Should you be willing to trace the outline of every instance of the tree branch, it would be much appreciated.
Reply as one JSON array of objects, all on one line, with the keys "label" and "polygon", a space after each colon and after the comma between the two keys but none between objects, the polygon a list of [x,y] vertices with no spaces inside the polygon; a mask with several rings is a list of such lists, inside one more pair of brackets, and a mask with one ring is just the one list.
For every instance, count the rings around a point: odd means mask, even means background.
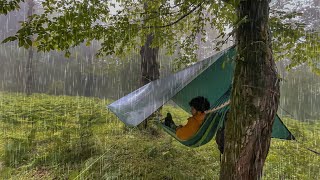
[{"label": "tree branch", "polygon": [[188,12],[185,14],[181,16],[181,17],[174,21],[168,24],[160,26],[154,26],[142,27],[143,29],[148,28],[163,28],[171,26],[177,23],[192,13],[200,7],[202,7],[200,6],[204,3],[202,2],[200,2],[200,3]]}]

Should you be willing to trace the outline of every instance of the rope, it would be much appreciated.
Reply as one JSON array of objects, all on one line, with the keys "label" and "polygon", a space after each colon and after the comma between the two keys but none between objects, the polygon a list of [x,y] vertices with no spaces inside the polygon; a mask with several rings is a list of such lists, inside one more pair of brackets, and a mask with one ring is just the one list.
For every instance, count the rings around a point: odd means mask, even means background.
[{"label": "rope", "polygon": [[79,175],[75,177],[74,180],[77,179],[86,171],[94,164],[100,159],[108,152],[110,151],[107,151],[99,157],[92,163],[87,167],[79,174],[77,174]]},{"label": "rope", "polygon": [[213,108],[212,109],[217,107],[221,105],[223,103],[230,97],[231,91],[231,87],[229,87],[229,89],[217,100],[213,106]]},{"label": "rope", "polygon": [[229,105],[230,101],[230,100],[227,99],[230,97],[231,89],[231,87],[229,87],[229,89],[216,101],[210,110],[205,111],[205,114],[210,114],[210,113],[218,111],[222,109],[226,106]]},{"label": "rope", "polygon": [[[318,152],[310,148],[306,147],[304,146],[306,145],[304,145],[300,142],[296,140],[295,141],[295,142],[303,146],[301,147],[313,153],[315,153],[315,154],[320,156],[320,152]],[[288,114],[293,118],[295,118],[293,115],[286,110],[280,106],[280,103],[279,105],[280,109],[281,109]]]},{"label": "rope", "polygon": [[301,147],[313,153],[315,153],[315,154],[320,156],[320,152],[318,152],[310,148],[306,147],[300,142],[296,140],[295,141],[295,142],[303,146]]},{"label": "rope", "polygon": [[295,116],[294,116],[290,113],[281,107],[280,103],[279,105],[280,109],[281,109],[288,114],[293,118],[295,118]]},{"label": "rope", "polygon": [[[303,146],[301,147],[307,150],[320,156],[320,152],[318,152],[310,148],[306,147],[304,146],[306,145],[304,145],[300,142],[296,140],[295,141],[295,142]],[[288,114],[293,118],[295,118],[293,115],[286,110],[280,106],[280,103],[279,105],[280,109],[281,109]]]},{"label": "rope", "polygon": [[207,114],[208,114],[219,110],[230,104],[230,100],[228,100],[228,101],[218,107],[212,109],[204,112]]}]

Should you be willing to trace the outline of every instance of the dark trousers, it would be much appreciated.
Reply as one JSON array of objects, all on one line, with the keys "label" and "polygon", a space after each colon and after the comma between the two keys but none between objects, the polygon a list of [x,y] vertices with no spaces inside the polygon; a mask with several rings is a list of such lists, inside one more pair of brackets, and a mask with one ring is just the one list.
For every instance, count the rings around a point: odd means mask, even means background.
[{"label": "dark trousers", "polygon": [[172,129],[176,130],[177,126],[178,125],[175,125],[174,121],[172,119],[166,118],[164,122],[164,125],[171,128]]},{"label": "dark trousers", "polygon": [[226,112],[224,119],[224,121],[222,125],[222,127],[217,130],[216,137],[215,139],[221,154],[225,153],[224,152],[224,146],[225,142],[224,144],[225,139],[224,135],[225,131],[225,124],[227,120],[227,116],[229,112],[230,111]]}]

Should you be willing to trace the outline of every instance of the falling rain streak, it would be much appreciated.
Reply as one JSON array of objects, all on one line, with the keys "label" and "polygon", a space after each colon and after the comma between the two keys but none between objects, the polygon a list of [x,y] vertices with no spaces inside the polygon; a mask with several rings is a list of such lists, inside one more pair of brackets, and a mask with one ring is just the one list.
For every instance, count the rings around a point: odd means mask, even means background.
[{"label": "falling rain streak", "polygon": [[[203,2],[199,4],[188,0],[183,3],[175,3],[167,1],[151,4],[158,7],[149,11],[147,3],[137,5],[135,1],[124,1],[120,4],[114,1],[88,1],[87,7],[81,6],[81,1],[63,1],[59,10],[59,1],[52,8],[56,10],[48,19],[65,15],[65,17],[51,24],[54,28],[49,31],[47,43],[55,42],[50,50],[40,50],[41,41],[37,42],[38,34],[32,35],[30,46],[21,47],[17,39],[0,45],[0,179],[135,179],[219,179],[220,165],[220,154],[214,139],[202,147],[193,149],[180,145],[172,138],[164,133],[156,124],[160,113],[163,119],[168,112],[172,113],[174,120],[181,124],[186,124],[189,114],[168,98],[156,99],[156,95],[149,94],[148,102],[166,103],[159,111],[148,117],[145,126],[129,127],[120,121],[106,106],[156,79],[164,78],[213,55],[235,44],[234,31],[239,25],[228,5]],[[293,1],[273,0],[270,5],[270,23],[276,24],[271,31],[273,35],[273,53],[276,61],[278,74],[281,80],[280,89],[281,94],[278,114],[298,141],[284,141],[273,139],[264,168],[263,179],[320,179],[320,158],[307,148],[320,152],[320,0]],[[31,14],[38,15],[50,10],[47,1],[28,0],[19,3],[20,9],[12,11],[7,14],[0,11],[0,41],[17,33],[23,26],[22,21],[28,21]],[[164,89],[159,82],[151,92],[158,92]],[[131,12],[130,20],[117,16]],[[300,24],[304,32],[296,32]],[[56,35],[60,32],[67,37]],[[69,43],[69,48],[61,47]],[[230,17],[224,21],[222,16]],[[144,103],[132,101],[130,105],[137,103]],[[153,108],[159,108],[153,103]],[[132,8],[132,12],[125,9]],[[76,44],[77,39],[82,42]],[[66,38],[71,34],[72,38]]]}]

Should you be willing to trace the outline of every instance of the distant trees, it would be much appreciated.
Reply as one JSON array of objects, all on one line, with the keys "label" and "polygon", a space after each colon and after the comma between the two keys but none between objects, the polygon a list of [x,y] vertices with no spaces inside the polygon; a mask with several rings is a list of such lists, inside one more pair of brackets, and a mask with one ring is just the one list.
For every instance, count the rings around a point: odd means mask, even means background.
[{"label": "distant trees", "polygon": [[271,14],[272,16],[270,21],[272,25],[271,30],[273,38],[274,54],[277,61],[283,60],[287,60],[285,64],[287,71],[303,64],[309,65],[314,73],[320,75],[320,61],[319,57],[320,47],[320,38],[319,13],[320,13],[318,0],[302,1],[288,0],[290,1],[276,0],[278,1],[273,1]]},{"label": "distant trees", "polygon": [[279,110],[283,115],[290,116],[294,116],[293,118],[297,119],[301,121],[314,120],[320,120],[320,111],[319,113],[320,105],[320,77],[310,71],[312,70],[306,65],[293,70],[292,70],[284,77],[281,88],[282,97],[281,106],[284,110],[280,109]]},{"label": "distant trees", "polygon": [[[279,71],[282,79],[281,92],[281,105],[284,110],[279,109],[282,114],[291,116],[292,115],[297,119],[302,121],[310,119],[320,119],[320,115],[318,111],[320,102],[319,90],[320,74],[320,58],[319,54],[320,50],[320,43],[319,39],[320,35],[320,21],[319,17],[320,9],[320,0],[300,1],[288,1],[278,0],[273,2],[272,7],[275,17],[282,16],[280,21],[273,18],[274,24],[273,31],[274,39],[273,43],[276,49],[275,54],[277,60],[284,60],[279,63]],[[278,25],[281,20],[285,25]]]},{"label": "distant trees", "polygon": [[[59,1],[47,0],[42,2],[44,14],[34,15],[29,23],[23,23],[21,29],[13,36],[7,38],[4,42],[18,40],[20,46],[27,46],[31,36],[36,35],[36,47],[41,51],[64,50],[66,56],[70,56],[70,49],[83,43],[97,40],[101,41],[100,55],[122,55],[141,47],[145,43],[145,39],[152,34],[152,47],[166,48],[170,54],[179,46],[180,52],[180,64],[187,64],[196,60],[195,52],[197,48],[194,43],[198,33],[206,34],[204,27],[208,24],[220,31],[221,37],[234,36],[237,50],[236,62],[231,99],[230,111],[226,125],[225,138],[225,152],[222,157],[220,179],[261,179],[263,167],[269,150],[272,126],[279,102],[279,78],[274,61],[273,52],[277,52],[276,54],[279,59],[283,59],[286,52],[290,52],[291,67],[307,62],[315,71],[319,70],[314,58],[318,55],[314,48],[320,48],[317,32],[313,31],[304,31],[304,26],[299,22],[288,22],[298,14],[278,11],[270,11],[269,0],[225,1],[192,1],[188,0],[182,1],[141,1],[149,3],[146,11],[140,2],[125,0],[120,2],[121,9],[112,15],[109,8],[116,5],[105,1]],[[233,29],[232,33],[228,35],[224,32],[226,25],[231,25]],[[212,19],[205,17],[203,12],[210,12]],[[217,46],[225,43],[220,41],[216,43]]]},{"label": "distant trees", "polygon": [[[34,53],[33,60],[34,60],[33,73],[34,79],[33,84],[32,93],[46,93],[58,95],[69,95],[94,96],[104,98],[116,99],[134,90],[140,86],[139,80],[140,68],[140,62],[138,54],[133,55],[131,58],[115,58],[111,56],[99,59],[94,58],[90,64],[89,60],[88,47],[85,46],[73,49],[72,52],[76,55],[66,59],[62,53],[55,52],[45,53]],[[1,45],[0,48],[1,58],[0,65],[0,89],[5,91],[24,92],[25,88],[24,82],[26,71],[26,61],[28,57],[28,50],[21,49],[15,45]],[[97,51],[93,51],[92,55]]]},{"label": "distant trees", "polygon": [[[33,38],[31,36],[30,39],[28,43],[30,45],[29,47],[27,61],[26,66],[25,83],[25,91],[27,95],[31,95],[33,90],[33,83],[34,79],[33,70],[33,49],[32,42]],[[31,18],[34,12],[34,10],[35,2],[32,0],[28,0],[27,2],[28,6],[27,17],[28,19]]]}]

